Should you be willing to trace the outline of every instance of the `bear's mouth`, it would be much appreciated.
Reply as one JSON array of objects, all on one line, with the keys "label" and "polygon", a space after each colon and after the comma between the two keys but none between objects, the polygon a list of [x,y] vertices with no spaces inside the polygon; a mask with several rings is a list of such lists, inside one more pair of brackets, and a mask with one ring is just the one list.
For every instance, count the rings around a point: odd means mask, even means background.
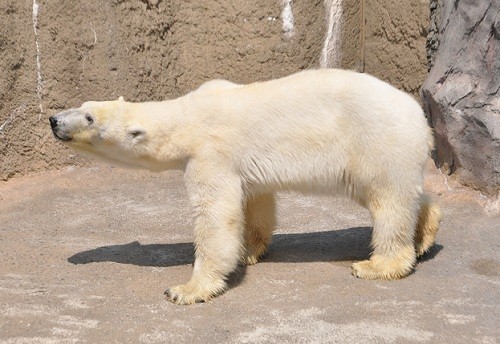
[{"label": "bear's mouth", "polygon": [[63,134],[59,133],[56,129],[53,129],[53,131],[54,137],[61,141],[63,141],[67,142],[72,140],[72,139],[69,135],[65,134]]}]

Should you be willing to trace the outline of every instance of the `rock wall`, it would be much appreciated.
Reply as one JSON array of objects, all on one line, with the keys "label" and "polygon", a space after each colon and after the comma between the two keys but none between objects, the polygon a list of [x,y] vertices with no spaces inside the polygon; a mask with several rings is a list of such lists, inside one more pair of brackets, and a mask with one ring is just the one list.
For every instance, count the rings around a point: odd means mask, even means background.
[{"label": "rock wall", "polygon": [[364,71],[377,76],[402,89],[417,96],[421,86],[427,75],[427,64],[425,50],[426,37],[428,32],[429,18],[429,1],[374,0],[366,1],[365,18]]},{"label": "rock wall", "polygon": [[87,161],[64,148],[52,138],[47,118],[59,110],[79,106],[83,101],[113,99],[122,95],[129,101],[159,100],[179,96],[210,79],[223,78],[242,83],[280,77],[302,69],[335,66],[369,72],[415,94],[425,75],[425,35],[421,28],[427,26],[426,2],[365,0],[264,1],[166,0],[98,0],[74,1],[52,0],[26,0],[14,1],[0,0],[0,138],[0,180],[28,172],[55,168],[68,164],[81,164]]},{"label": "rock wall", "polygon": [[428,48],[428,54],[433,65],[428,77],[423,86],[422,93],[425,107],[432,125],[435,129],[437,144],[435,159],[437,163],[446,173],[456,175],[462,183],[481,190],[487,194],[496,195],[500,188],[500,23],[498,14],[500,10],[500,3],[494,0],[472,1],[453,1],[435,0],[432,4],[434,21],[431,26]]}]

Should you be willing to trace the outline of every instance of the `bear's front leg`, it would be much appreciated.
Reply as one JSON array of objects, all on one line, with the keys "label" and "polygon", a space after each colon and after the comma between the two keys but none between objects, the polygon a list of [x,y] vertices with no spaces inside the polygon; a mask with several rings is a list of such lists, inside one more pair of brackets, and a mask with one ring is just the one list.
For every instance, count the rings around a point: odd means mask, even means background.
[{"label": "bear's front leg", "polygon": [[199,302],[204,302],[221,293],[227,288],[226,279],[228,275],[236,269],[244,251],[244,231],[243,192],[240,178],[236,175],[224,172],[220,166],[195,166],[191,163],[186,171],[185,178],[189,196],[195,212],[195,260],[193,274],[188,283],[170,288],[164,292],[169,301],[179,304],[191,304]]},{"label": "bear's front leg", "polygon": [[245,243],[246,253],[244,263],[247,265],[253,265],[257,263],[259,259],[266,251],[271,241],[272,235],[276,225],[276,204],[274,194],[262,194],[260,195],[254,195],[247,200],[245,217],[246,221],[245,238]]}]

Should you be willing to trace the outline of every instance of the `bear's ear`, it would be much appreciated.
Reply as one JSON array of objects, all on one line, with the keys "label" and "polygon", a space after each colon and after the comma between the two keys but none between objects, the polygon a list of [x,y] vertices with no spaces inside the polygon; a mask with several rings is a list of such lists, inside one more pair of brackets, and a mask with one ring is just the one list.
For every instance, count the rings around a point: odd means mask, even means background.
[{"label": "bear's ear", "polygon": [[147,134],[145,129],[143,127],[139,126],[130,126],[128,129],[128,133],[132,140],[136,142],[139,142],[145,139]]},{"label": "bear's ear", "polygon": [[121,95],[118,99],[118,101],[122,101],[123,102],[124,101],[124,97],[122,96]]}]

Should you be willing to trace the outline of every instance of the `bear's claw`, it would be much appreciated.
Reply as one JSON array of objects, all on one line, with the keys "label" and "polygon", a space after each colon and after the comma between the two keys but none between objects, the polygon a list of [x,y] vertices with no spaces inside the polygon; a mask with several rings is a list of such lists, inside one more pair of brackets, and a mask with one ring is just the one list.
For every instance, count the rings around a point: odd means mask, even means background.
[{"label": "bear's claw", "polygon": [[170,290],[171,289],[166,289],[168,290],[165,290],[164,294],[166,297],[168,299],[174,302],[175,303],[177,302],[178,298],[178,296],[176,295],[172,296]]}]

